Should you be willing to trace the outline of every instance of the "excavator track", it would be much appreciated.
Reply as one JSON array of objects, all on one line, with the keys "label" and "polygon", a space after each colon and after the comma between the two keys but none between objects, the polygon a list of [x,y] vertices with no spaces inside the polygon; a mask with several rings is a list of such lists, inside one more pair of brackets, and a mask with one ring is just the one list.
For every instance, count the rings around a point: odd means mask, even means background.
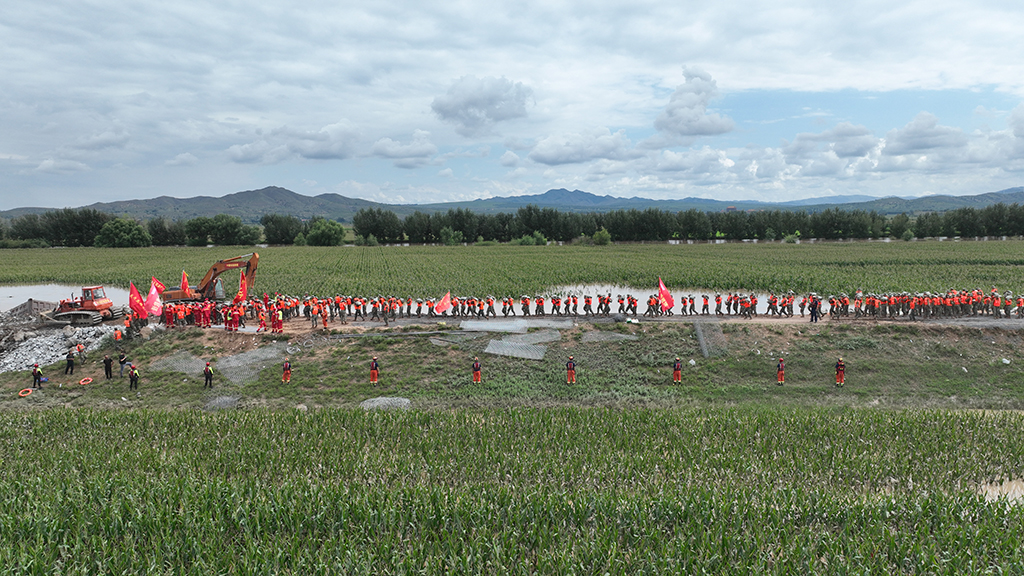
[{"label": "excavator track", "polygon": [[73,325],[79,326],[84,325],[96,325],[101,323],[103,319],[99,312],[89,311],[71,311],[73,312],[54,313],[50,314],[49,318],[55,321],[62,322],[69,322]]}]

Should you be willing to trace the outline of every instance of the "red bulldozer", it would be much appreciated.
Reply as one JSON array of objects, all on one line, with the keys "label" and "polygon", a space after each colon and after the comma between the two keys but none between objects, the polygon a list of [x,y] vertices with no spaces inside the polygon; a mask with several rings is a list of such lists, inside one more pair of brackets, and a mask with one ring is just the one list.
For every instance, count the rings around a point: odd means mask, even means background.
[{"label": "red bulldozer", "polygon": [[123,316],[125,312],[124,307],[114,308],[113,303],[106,295],[102,286],[83,287],[81,296],[62,300],[52,311],[41,314],[45,320],[78,325],[94,325],[106,320],[111,320]]}]

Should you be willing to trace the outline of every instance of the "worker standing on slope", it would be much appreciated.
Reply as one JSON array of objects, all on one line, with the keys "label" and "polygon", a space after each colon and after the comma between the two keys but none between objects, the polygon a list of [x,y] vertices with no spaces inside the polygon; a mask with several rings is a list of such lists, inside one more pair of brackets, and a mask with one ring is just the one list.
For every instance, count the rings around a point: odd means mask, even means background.
[{"label": "worker standing on slope", "polygon": [[38,363],[35,363],[32,370],[33,383],[32,388],[35,389],[42,389],[42,384],[41,386],[42,378],[42,372],[40,368]]},{"label": "worker standing on slope", "polygon": [[566,365],[567,373],[567,384],[572,384],[576,383],[576,365],[573,356],[570,357]]},{"label": "worker standing on slope", "polygon": [[474,362],[472,366],[472,370],[473,380],[474,383],[479,383],[482,381],[481,374],[481,364],[479,361],[478,357],[474,357]]},{"label": "worker standing on slope", "polygon": [[204,388],[208,387],[212,389],[213,385],[212,384],[213,375],[214,371],[211,366],[211,362],[207,362],[203,372],[204,376]]},{"label": "worker standing on slope", "polygon": [[112,369],[113,359],[109,355],[105,355],[103,360],[105,379],[109,380],[112,379]]},{"label": "worker standing on slope", "polygon": [[137,390],[138,388],[140,376],[139,371],[133,363],[129,370],[130,390],[133,389]]},{"label": "worker standing on slope", "polygon": [[840,357],[837,362],[835,366],[836,382],[836,387],[843,387],[845,380],[845,364],[843,358]]},{"label": "worker standing on slope", "polygon": [[675,362],[673,368],[673,383],[681,383],[681,373],[682,365],[680,357],[676,357]]},{"label": "worker standing on slope", "polygon": [[370,383],[374,384],[378,383],[379,373],[379,365],[377,361],[377,357],[374,356],[371,361],[370,368]]},{"label": "worker standing on slope", "polygon": [[784,360],[781,356],[778,360],[777,369],[777,386],[783,386],[785,379],[785,371]]},{"label": "worker standing on slope", "polygon": [[282,383],[290,383],[291,371],[291,364],[288,357],[286,357],[283,364],[283,370]]}]

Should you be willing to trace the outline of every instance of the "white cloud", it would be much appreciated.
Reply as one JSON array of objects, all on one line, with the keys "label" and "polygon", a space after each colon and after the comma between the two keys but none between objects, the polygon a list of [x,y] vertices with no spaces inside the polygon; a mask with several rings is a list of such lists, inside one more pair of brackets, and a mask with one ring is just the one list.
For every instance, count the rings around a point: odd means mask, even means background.
[{"label": "white cloud", "polygon": [[892,130],[886,134],[883,155],[895,155],[918,154],[936,150],[964,148],[969,141],[961,129],[938,125],[938,118],[928,112],[921,112],[910,122],[902,128]]},{"label": "white cloud", "polygon": [[469,137],[489,134],[497,122],[525,117],[527,103],[532,97],[532,90],[520,82],[514,82],[504,77],[499,78],[489,77],[479,78],[469,75],[460,78],[453,83],[445,95],[436,97],[430,107],[441,120],[454,124],[459,134]]},{"label": "white cloud", "polygon": [[606,128],[594,128],[585,132],[557,134],[542,139],[528,156],[533,161],[544,164],[551,165],[588,162],[597,159],[617,160],[640,157],[642,154],[634,150],[631,142],[623,129],[613,133]]},{"label": "white cloud", "polygon": [[395,166],[401,168],[416,168],[427,164],[438,151],[436,146],[429,139],[431,133],[420,130],[415,130],[411,143],[403,144],[388,138],[380,138],[371,148],[370,153],[375,156],[392,159]]},{"label": "white cloud", "polygon": [[507,150],[500,158],[500,165],[507,167],[513,167],[517,166],[520,160],[519,156],[510,150]]},{"label": "white cloud", "polygon": [[455,176],[451,168],[444,168],[438,172],[437,176],[444,178],[451,178]]},{"label": "white cloud", "polygon": [[165,164],[169,166],[190,166],[198,163],[198,158],[192,154],[187,152],[176,155],[173,159],[167,161]]},{"label": "white cloud", "polygon": [[89,171],[90,167],[83,163],[71,160],[48,158],[39,163],[35,169],[36,172],[45,173],[68,173]]},{"label": "white cloud", "polygon": [[708,103],[717,95],[717,86],[711,75],[698,68],[686,67],[684,71],[685,83],[678,86],[664,109],[655,121],[654,125],[657,130],[671,137],[680,137],[690,139],[694,137],[717,135],[731,131],[735,125],[731,119],[715,113],[708,113]]},{"label": "white cloud", "polygon": [[294,153],[306,159],[346,159],[352,156],[359,137],[357,130],[347,121],[342,121],[324,127],[314,132],[293,132],[283,129],[280,133],[286,135],[290,141],[287,146]]},{"label": "white cloud", "polygon": [[130,139],[129,134],[122,128],[118,127],[104,132],[79,139],[72,147],[83,150],[102,150],[108,148],[122,148],[127,144]]}]

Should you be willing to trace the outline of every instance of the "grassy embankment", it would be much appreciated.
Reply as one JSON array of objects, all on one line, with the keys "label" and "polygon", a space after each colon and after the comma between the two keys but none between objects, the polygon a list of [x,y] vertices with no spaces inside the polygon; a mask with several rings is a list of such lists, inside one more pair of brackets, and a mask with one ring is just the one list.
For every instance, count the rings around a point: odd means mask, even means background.
[{"label": "grassy embankment", "polygon": [[[201,375],[154,371],[149,365],[181,350],[217,364],[218,358],[259,345],[270,345],[274,337],[192,329],[159,333],[150,340],[127,342],[128,354],[143,374],[140,395],[128,394],[126,379],[103,380],[100,359],[105,351],[115,357],[112,345],[91,355],[90,362],[77,370],[74,378],[62,376],[62,362],[44,369],[51,381],[43,392],[21,400],[16,391],[30,384],[28,372],[0,374],[1,408],[15,409],[52,406],[178,408],[201,407],[216,396],[239,396],[242,406],[350,406],[374,396],[407,396],[419,407],[600,405],[605,406],[772,405],[1024,409],[1024,362],[1018,331],[928,326],[919,324],[827,323],[816,324],[726,323],[723,327],[728,349],[724,354],[703,359],[691,323],[643,323],[639,325],[584,323],[550,343],[543,362],[483,354],[488,334],[440,346],[409,332],[437,329],[437,325],[411,326],[374,331],[367,337],[331,341],[291,354],[293,373],[291,385],[280,383],[280,363],[269,363],[253,384],[233,384],[218,373],[214,390],[203,390]],[[582,342],[584,332],[598,330],[636,335],[636,341]],[[847,386],[834,388],[833,364],[840,355],[847,361]],[[378,386],[368,384],[368,363],[372,355],[380,356],[382,376]],[[566,385],[563,365],[570,354],[578,362],[578,384]],[[787,359],[787,385],[775,386],[775,364],[780,352]],[[677,354],[684,360],[683,385],[671,385],[671,364]],[[473,356],[480,356],[484,367],[484,383],[472,384],[470,370]],[[96,379],[89,387],[76,384],[85,375]],[[305,335],[291,340],[294,345],[306,340]]]}]

